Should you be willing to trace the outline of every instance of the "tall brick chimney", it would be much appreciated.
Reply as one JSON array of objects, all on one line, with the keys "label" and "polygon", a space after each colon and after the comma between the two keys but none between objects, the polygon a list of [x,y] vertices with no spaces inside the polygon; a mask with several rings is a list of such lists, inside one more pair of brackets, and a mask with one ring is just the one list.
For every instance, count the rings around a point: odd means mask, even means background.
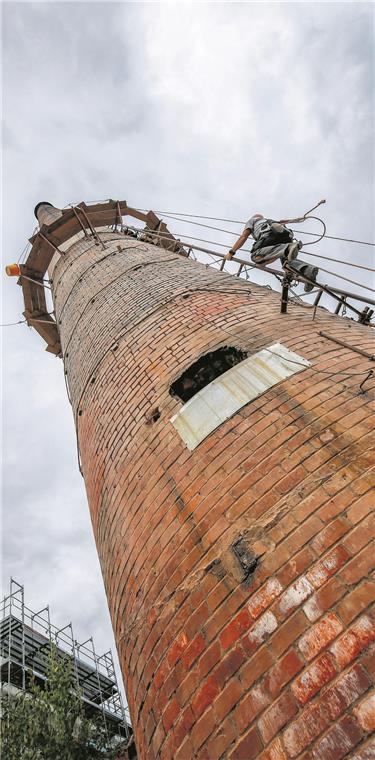
[{"label": "tall brick chimney", "polygon": [[[318,308],[313,321],[311,309],[292,303],[288,314],[280,315],[280,297],[270,290],[192,262],[154,214],[143,215],[113,201],[92,206],[83,204],[58,214],[44,203],[38,211],[42,225],[21,273],[28,319],[47,340],[49,350],[63,357],[94,533],[128,697],[139,759],[336,760],[343,757],[364,760],[375,756],[369,733],[375,726],[374,699],[370,691],[374,662],[371,644],[375,637],[374,586],[369,574],[375,559],[371,517],[371,401],[375,393],[359,387],[372,365],[367,358],[320,335],[320,331],[371,352],[371,329]],[[125,213],[135,216],[162,236],[136,239],[116,226]],[[42,288],[24,277],[39,281],[49,266],[57,324],[46,317]]]}]

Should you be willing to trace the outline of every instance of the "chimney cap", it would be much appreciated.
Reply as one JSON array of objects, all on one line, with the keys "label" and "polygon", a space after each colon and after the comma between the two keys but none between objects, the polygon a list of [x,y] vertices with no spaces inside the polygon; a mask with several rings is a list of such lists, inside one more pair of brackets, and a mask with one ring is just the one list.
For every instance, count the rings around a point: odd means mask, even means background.
[{"label": "chimney cap", "polygon": [[49,206],[53,208],[53,204],[52,204],[49,202],[46,201],[42,201],[38,203],[37,204],[34,209],[34,214],[36,218],[38,218],[37,213],[40,206],[45,205]]}]

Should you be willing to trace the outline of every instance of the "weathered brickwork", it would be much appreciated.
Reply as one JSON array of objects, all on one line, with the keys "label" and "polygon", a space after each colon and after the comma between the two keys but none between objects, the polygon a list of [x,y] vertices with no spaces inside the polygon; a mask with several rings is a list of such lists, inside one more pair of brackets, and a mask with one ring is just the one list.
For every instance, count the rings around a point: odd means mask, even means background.
[{"label": "weathered brickwork", "polygon": [[[264,288],[215,271],[158,248],[114,233],[105,233],[105,251],[89,239],[78,242],[58,261],[53,273],[54,298],[91,516],[141,760],[220,760],[291,760],[369,759],[375,752],[370,736],[375,721],[373,688],[375,626],[373,569],[375,562],[371,511],[373,391],[361,392],[359,386],[371,365],[367,359],[318,335],[320,329],[370,351],[372,330],[319,309],[313,321],[312,310],[291,303],[288,315],[280,315],[280,297]],[[228,344],[251,353],[278,341],[312,362],[312,367],[290,377],[246,405],[190,453],[169,421],[182,404],[168,393],[171,383],[202,354]],[[247,582],[232,545],[240,538],[259,562]]]}]

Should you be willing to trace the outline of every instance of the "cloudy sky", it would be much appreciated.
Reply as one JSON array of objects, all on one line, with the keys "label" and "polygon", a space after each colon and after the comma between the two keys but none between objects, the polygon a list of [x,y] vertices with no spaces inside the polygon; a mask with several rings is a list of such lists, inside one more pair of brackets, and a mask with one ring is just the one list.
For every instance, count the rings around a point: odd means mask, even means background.
[{"label": "cloudy sky", "polygon": [[[329,234],[373,242],[373,156],[374,72],[373,4],[357,2],[324,3],[142,3],[80,2],[3,3],[3,263],[16,262],[35,225],[33,207],[44,198],[61,207],[71,202],[121,198],[133,206],[243,220],[255,211],[276,218],[301,214],[323,197],[328,199],[323,211]],[[6,591],[10,575],[24,584],[29,605],[38,609],[48,602],[57,626],[72,620],[78,640],[94,635],[98,652],[114,645],[101,576],[92,536],[83,480],[78,472],[72,414],[65,393],[61,361],[46,353],[41,338],[24,325],[2,328],[4,369],[3,380],[3,580]],[[326,255],[370,266],[374,248],[327,240],[315,248]],[[3,279],[3,324],[22,319],[22,295],[14,279]],[[219,242],[234,242],[228,235],[171,221],[171,230]],[[340,273],[371,286],[369,272],[342,266]]]}]

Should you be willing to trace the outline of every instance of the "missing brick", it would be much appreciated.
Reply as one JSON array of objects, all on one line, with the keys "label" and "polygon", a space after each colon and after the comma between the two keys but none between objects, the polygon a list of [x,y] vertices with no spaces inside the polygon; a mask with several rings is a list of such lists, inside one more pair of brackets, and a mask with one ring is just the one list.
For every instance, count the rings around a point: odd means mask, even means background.
[{"label": "missing brick", "polygon": [[250,550],[244,538],[241,537],[233,543],[231,547],[234,554],[242,569],[244,577],[242,578],[242,582],[246,585],[250,584],[254,573],[259,563],[259,557]]},{"label": "missing brick", "polygon": [[147,412],[145,416],[146,416],[146,425],[150,425],[153,424],[160,418],[161,414],[159,408],[156,407]]}]

